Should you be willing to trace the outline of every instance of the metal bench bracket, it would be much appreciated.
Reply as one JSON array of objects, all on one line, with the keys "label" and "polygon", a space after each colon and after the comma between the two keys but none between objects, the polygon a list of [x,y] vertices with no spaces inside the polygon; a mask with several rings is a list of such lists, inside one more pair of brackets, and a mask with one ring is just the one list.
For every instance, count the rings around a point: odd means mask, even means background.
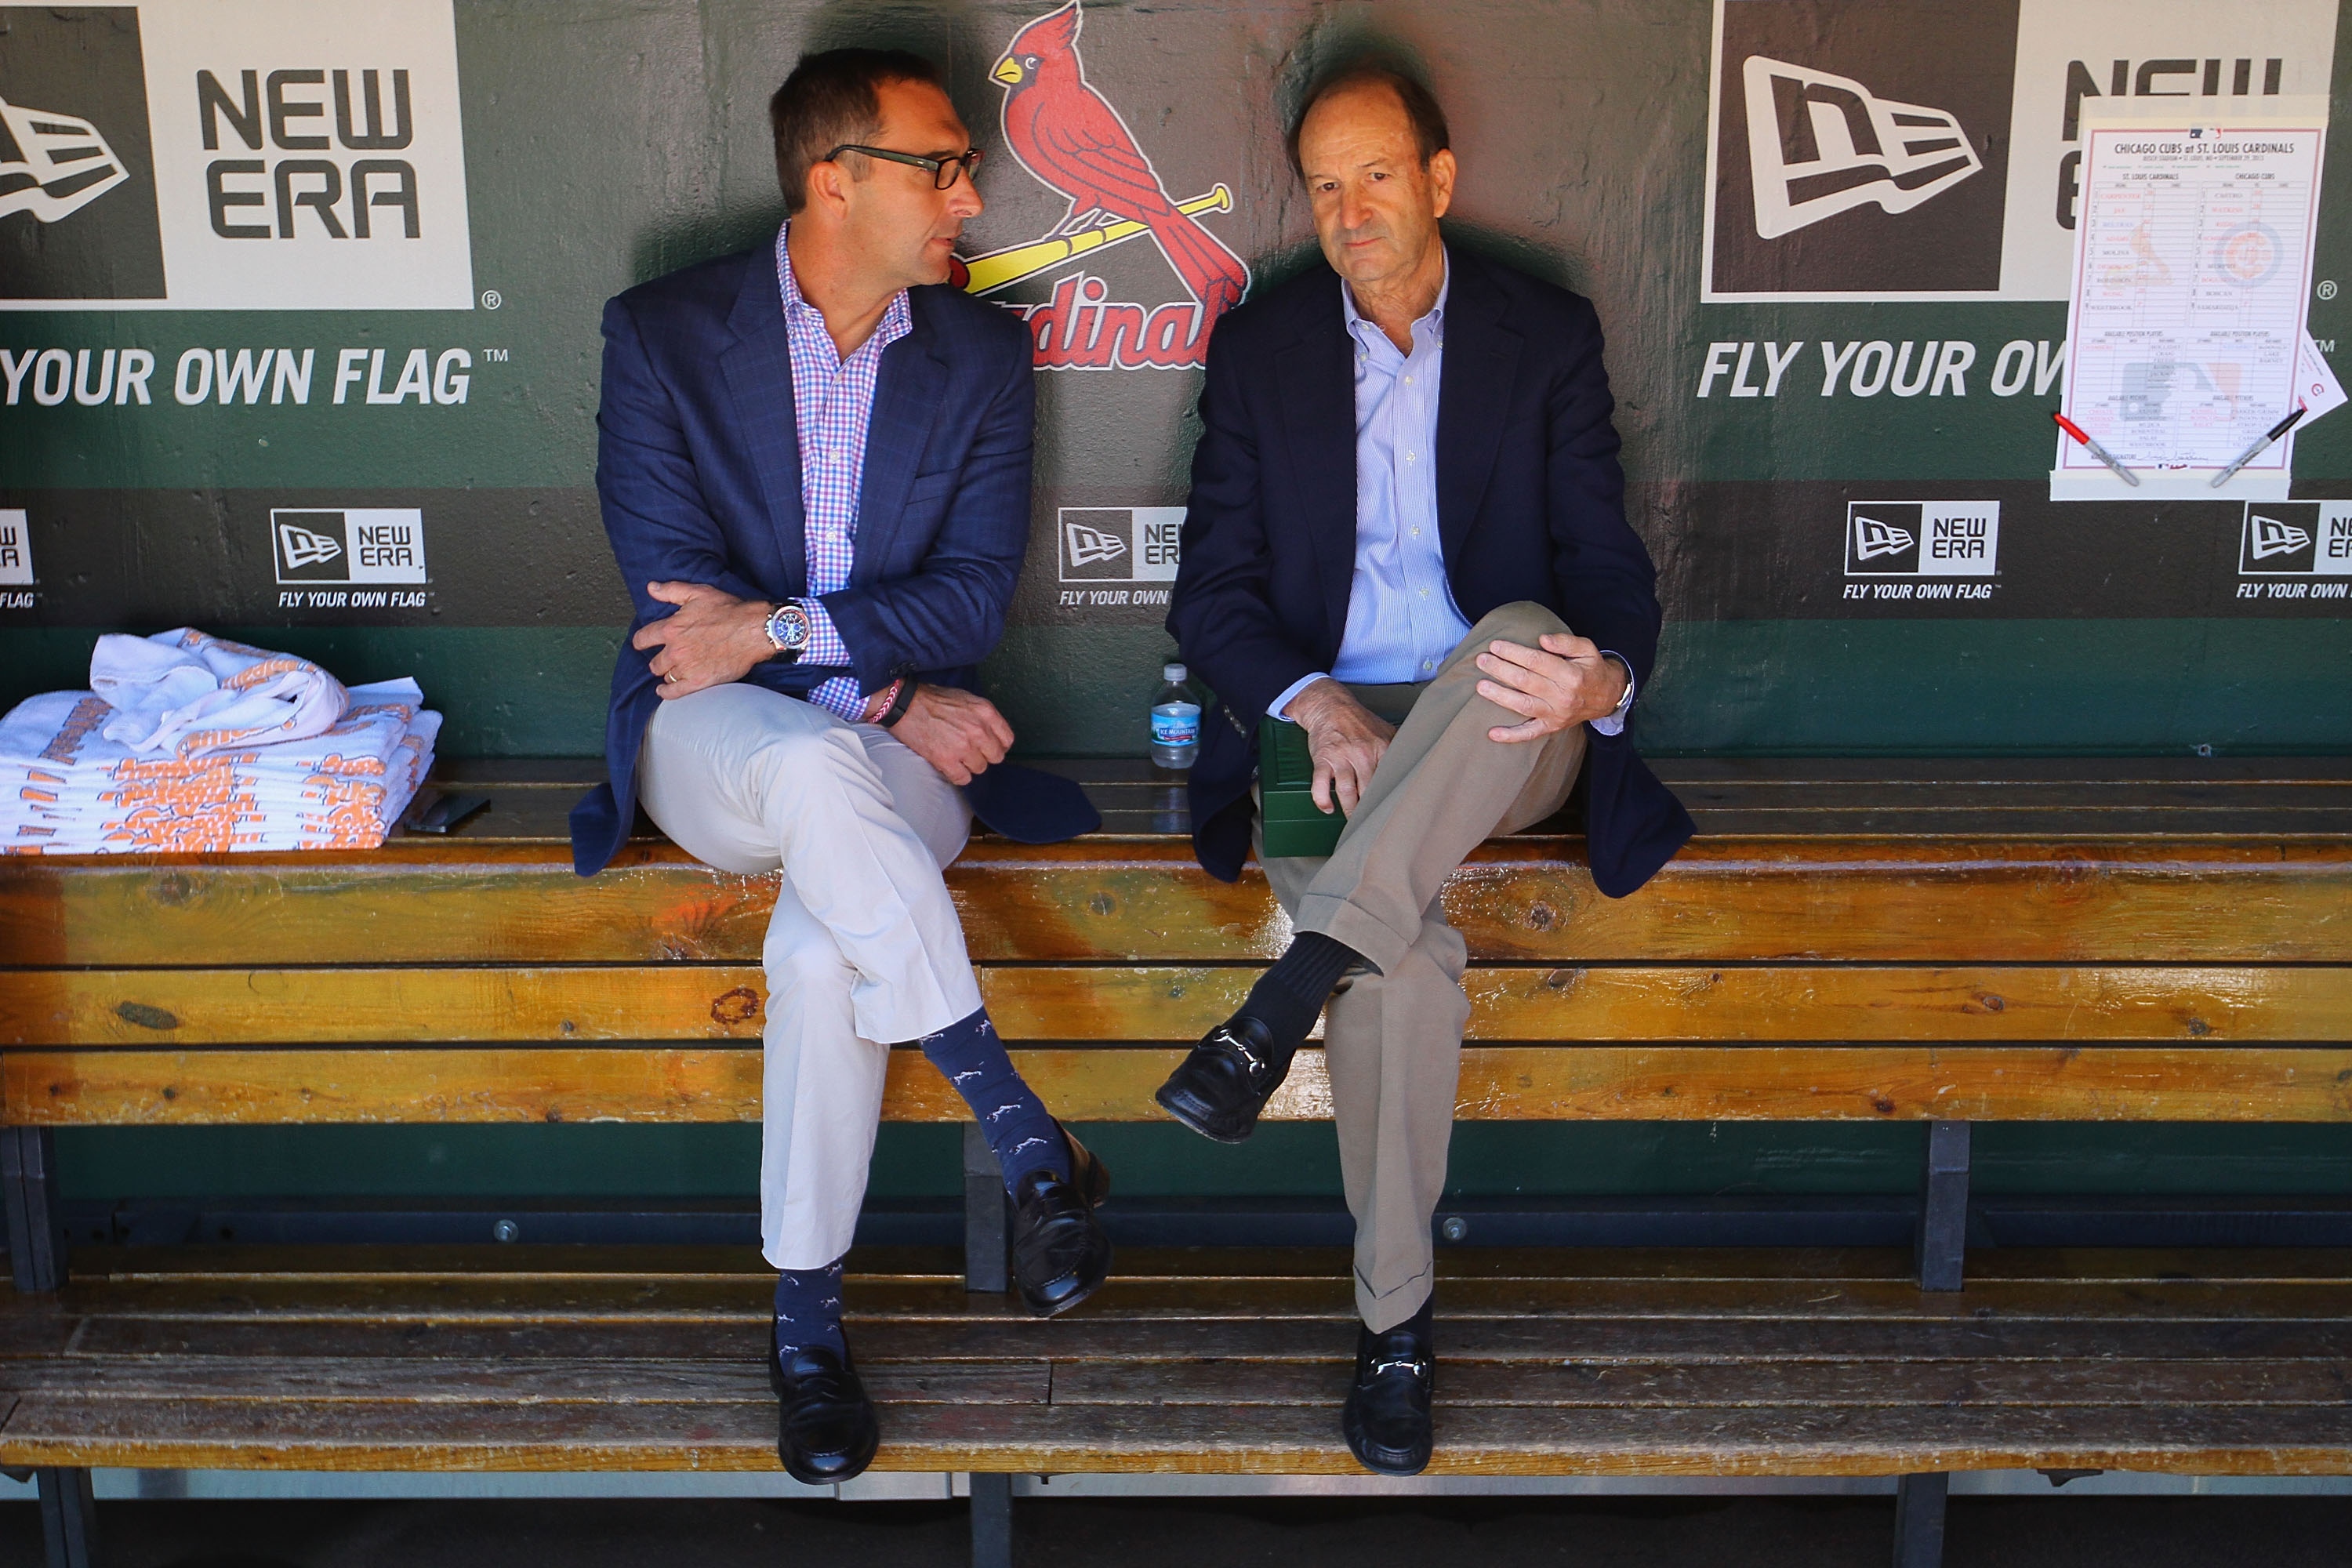
[{"label": "metal bench bracket", "polygon": [[963,1163],[965,1214],[964,1238],[967,1290],[976,1293],[1001,1294],[1009,1288],[1009,1205],[999,1164],[978,1122],[966,1122],[963,1129]]},{"label": "metal bench bracket", "polygon": [[52,1179],[56,1165],[53,1132],[47,1128],[0,1127],[0,1186],[4,1186],[14,1284],[18,1292],[43,1293],[56,1291],[63,1282],[66,1247]]},{"label": "metal bench bracket", "polygon": [[36,1471],[38,1503],[42,1522],[47,1568],[90,1568],[94,1561],[94,1502],[90,1471],[86,1468],[41,1468]]},{"label": "metal bench bracket", "polygon": [[1907,1474],[1899,1478],[1896,1496],[1894,1568],[1940,1568],[1949,1480],[1948,1473]]},{"label": "metal bench bracket", "polygon": [[970,1477],[970,1497],[972,1568],[1012,1568],[1012,1479],[1010,1475],[973,1472]]},{"label": "metal bench bracket", "polygon": [[1963,1121],[1936,1121],[1930,1124],[1924,1196],[1916,1246],[1921,1289],[1928,1291],[1958,1291],[1963,1289],[1968,1222],[1970,1157],[1970,1124]]}]

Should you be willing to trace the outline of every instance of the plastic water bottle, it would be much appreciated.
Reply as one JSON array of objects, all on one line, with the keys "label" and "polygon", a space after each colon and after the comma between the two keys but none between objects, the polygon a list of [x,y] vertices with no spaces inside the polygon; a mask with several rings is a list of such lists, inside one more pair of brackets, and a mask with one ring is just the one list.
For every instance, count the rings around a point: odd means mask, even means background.
[{"label": "plastic water bottle", "polygon": [[1187,684],[1188,669],[1182,663],[1171,662],[1162,667],[1163,685],[1155,696],[1150,711],[1151,760],[1158,768],[1186,771],[1193,764],[1198,752],[1202,709],[1198,699]]}]

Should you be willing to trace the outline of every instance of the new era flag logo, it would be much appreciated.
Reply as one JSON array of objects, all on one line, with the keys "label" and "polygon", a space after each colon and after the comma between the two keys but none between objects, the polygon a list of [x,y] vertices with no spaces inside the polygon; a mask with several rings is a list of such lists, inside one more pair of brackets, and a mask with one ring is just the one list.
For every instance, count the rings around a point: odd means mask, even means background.
[{"label": "new era flag logo", "polygon": [[1844,568],[1848,577],[1990,578],[1998,574],[1999,501],[1961,499],[1958,500],[1853,501],[1848,503]]},{"label": "new era flag logo", "polygon": [[423,584],[430,581],[426,569],[421,510],[417,509],[380,508],[274,509],[270,517],[277,580],[280,584],[330,583],[367,584]]},{"label": "new era flag logo", "polygon": [[2254,513],[2251,518],[2249,530],[2251,552],[2255,561],[2263,561],[2305,549],[2310,545],[2313,537],[2308,531],[2278,519]]},{"label": "new era flag logo", "polygon": [[1181,532],[1185,509],[1180,507],[1065,507],[1058,511],[1061,582],[1170,582],[1175,578],[1181,555]]},{"label": "new era flag logo", "polygon": [[25,211],[43,224],[57,223],[124,182],[129,177],[120,159],[90,121],[69,115],[28,108],[0,99],[0,216]]},{"label": "new era flag logo", "polygon": [[1066,521],[1067,563],[1073,567],[1092,565],[1115,560],[1128,552],[1129,544],[1125,538],[1073,521]]},{"label": "new era flag logo", "polygon": [[280,523],[278,531],[282,564],[289,570],[311,566],[332,561],[342,553],[343,544],[340,539],[290,524]]},{"label": "new era flag logo", "polygon": [[1910,550],[1916,542],[1916,535],[1912,531],[1872,517],[1857,514],[1854,519],[1855,552],[1857,560],[1866,562]]},{"label": "new era flag logo", "polygon": [[1983,166],[1956,117],[1941,110],[1876,98],[1861,81],[1755,54],[1744,60],[1743,70],[1756,231],[1762,239],[1777,238],[1855,207],[1874,204],[1890,215],[1910,211],[1975,174]]},{"label": "new era flag logo", "polygon": [[2244,576],[2352,578],[2352,500],[2248,502],[2244,510],[2238,560],[2238,572]]}]

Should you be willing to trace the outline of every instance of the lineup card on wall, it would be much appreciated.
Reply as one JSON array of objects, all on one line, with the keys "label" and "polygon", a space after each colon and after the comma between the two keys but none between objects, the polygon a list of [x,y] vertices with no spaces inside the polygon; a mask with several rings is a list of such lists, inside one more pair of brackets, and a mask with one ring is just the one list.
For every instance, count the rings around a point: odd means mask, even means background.
[{"label": "lineup card on wall", "polygon": [[[2061,434],[2050,489],[2053,500],[2137,498],[2284,500],[2290,484],[2293,434],[2262,447],[2263,436],[2297,407],[2326,116],[2325,100],[2281,100],[2273,111],[2211,125],[2120,113],[2085,114],[2082,202],[2068,333],[2070,352],[2063,394],[2064,414],[2139,480],[2134,488],[2084,446]],[[2214,482],[2250,449],[2261,447],[2217,489]]]}]

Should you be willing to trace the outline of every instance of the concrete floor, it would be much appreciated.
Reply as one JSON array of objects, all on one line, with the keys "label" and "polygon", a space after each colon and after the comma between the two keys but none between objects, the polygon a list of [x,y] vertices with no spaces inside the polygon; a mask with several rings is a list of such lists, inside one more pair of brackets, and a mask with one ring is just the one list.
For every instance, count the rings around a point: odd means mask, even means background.
[{"label": "concrete floor", "polygon": [[[1062,1501],[1019,1503],[1016,1556],[1024,1568],[1114,1563],[1119,1568],[1362,1568],[1366,1564],[1474,1563],[1476,1568],[1884,1568],[1890,1557],[1891,1500],[1729,1499],[1725,1500]],[[968,1548],[964,1511],[957,1504],[598,1500],[331,1502],[111,1502],[100,1504],[100,1568],[620,1568],[625,1564],[692,1564],[696,1568],[964,1568]],[[2352,1498],[2054,1499],[1955,1499],[1948,1521],[1948,1568],[2326,1568],[2352,1563]],[[0,1505],[0,1568],[34,1568],[41,1562],[37,1516],[28,1504]]]}]

